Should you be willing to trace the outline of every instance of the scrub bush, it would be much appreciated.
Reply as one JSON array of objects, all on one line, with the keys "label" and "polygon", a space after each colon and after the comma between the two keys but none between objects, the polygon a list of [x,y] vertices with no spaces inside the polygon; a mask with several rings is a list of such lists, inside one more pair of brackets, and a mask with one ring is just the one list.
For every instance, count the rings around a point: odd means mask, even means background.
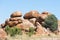
[{"label": "scrub bush", "polygon": [[44,21],[44,23],[42,23],[42,27],[43,25],[45,28],[49,28],[52,32],[58,29],[58,22],[56,21],[58,21],[56,17],[54,16],[56,15],[50,14],[52,15],[48,15],[48,16]]},{"label": "scrub bush", "polygon": [[35,34],[35,30],[32,26],[31,28],[30,26],[28,34],[30,36],[34,34]]},{"label": "scrub bush", "polygon": [[22,30],[21,29],[16,27],[12,27],[6,26],[5,29],[6,33],[9,34],[11,35],[9,36],[21,35],[22,35]]}]

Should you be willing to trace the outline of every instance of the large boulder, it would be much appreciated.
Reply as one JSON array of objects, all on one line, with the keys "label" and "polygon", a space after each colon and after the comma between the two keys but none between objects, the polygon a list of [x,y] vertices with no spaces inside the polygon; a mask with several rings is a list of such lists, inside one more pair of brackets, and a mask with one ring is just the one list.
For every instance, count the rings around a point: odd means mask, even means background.
[{"label": "large boulder", "polygon": [[29,21],[35,25],[36,21],[36,18],[31,18]]},{"label": "large boulder", "polygon": [[7,39],[7,35],[5,31],[4,30],[0,28],[0,40],[6,40]]},{"label": "large boulder", "polygon": [[22,15],[23,14],[19,11],[15,11],[17,12],[12,13],[10,17],[21,17]]},{"label": "large boulder", "polygon": [[47,31],[48,30],[43,27],[42,26],[39,22],[36,22],[36,26],[37,26],[36,30],[36,34],[39,35],[48,35],[50,33]]},{"label": "large boulder", "polygon": [[18,21],[18,23],[22,23],[23,20],[25,20],[21,17],[16,17],[8,19],[11,21]]},{"label": "large boulder", "polygon": [[6,25],[8,25],[12,27],[13,25],[14,27],[14,23],[12,21],[8,21],[7,23],[6,21]]},{"label": "large boulder", "polygon": [[11,27],[16,25],[17,23],[18,25],[18,21],[8,21],[7,20],[6,25],[9,25]]},{"label": "large boulder", "polygon": [[40,18],[44,20],[48,15],[44,14],[40,14]]},{"label": "large boulder", "polygon": [[41,15],[40,13],[40,17],[44,20],[47,16],[48,18],[48,15],[51,15],[51,13],[46,11],[44,13],[43,11]]},{"label": "large boulder", "polygon": [[51,15],[51,13],[47,11],[43,12],[42,13],[42,14]]},{"label": "large boulder", "polygon": [[37,21],[42,24],[42,22],[49,16],[47,15],[51,15],[51,13],[47,12],[41,12],[43,13],[38,16],[40,17],[37,17]]},{"label": "large boulder", "polygon": [[25,30],[29,30],[30,27],[36,28],[35,27],[30,21],[26,20],[24,20],[23,23],[19,24],[18,24],[15,26]]},{"label": "large boulder", "polygon": [[7,25],[4,23],[2,23],[1,26],[3,28]]},{"label": "large boulder", "polygon": [[13,21],[23,20],[23,18],[21,17],[13,17],[15,18],[11,18],[8,20]]},{"label": "large boulder", "polygon": [[47,14],[48,16],[48,12],[46,11],[41,13],[43,14]]},{"label": "large boulder", "polygon": [[35,18],[39,16],[39,12],[34,10],[32,11],[31,11],[25,14],[24,17],[26,19]]}]

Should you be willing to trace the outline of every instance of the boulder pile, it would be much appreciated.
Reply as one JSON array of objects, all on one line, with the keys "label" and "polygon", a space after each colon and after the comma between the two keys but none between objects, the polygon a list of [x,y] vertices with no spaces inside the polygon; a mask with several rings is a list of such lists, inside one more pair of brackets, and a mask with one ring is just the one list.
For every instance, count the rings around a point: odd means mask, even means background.
[{"label": "boulder pile", "polygon": [[12,13],[10,17],[10,18],[5,21],[5,24],[1,24],[2,28],[3,28],[7,25],[9,25],[11,27],[15,26],[20,23],[22,23],[23,18],[22,17],[22,13],[18,11],[17,11],[13,13]]},{"label": "boulder pile", "polygon": [[52,15],[48,12],[43,12],[41,15],[38,11],[34,10],[32,11],[31,11],[27,13],[23,16],[23,19],[22,17],[22,13],[18,11],[12,13],[9,19],[6,20],[5,23],[1,24],[1,27],[4,28],[5,28],[5,26],[9,25],[9,27],[17,27],[22,29],[25,30],[29,31],[29,28],[32,27],[35,29],[36,33],[37,34],[41,34],[39,35],[46,34],[48,35],[49,33],[50,32],[41,25],[43,23],[44,23],[45,18],[49,15]]}]

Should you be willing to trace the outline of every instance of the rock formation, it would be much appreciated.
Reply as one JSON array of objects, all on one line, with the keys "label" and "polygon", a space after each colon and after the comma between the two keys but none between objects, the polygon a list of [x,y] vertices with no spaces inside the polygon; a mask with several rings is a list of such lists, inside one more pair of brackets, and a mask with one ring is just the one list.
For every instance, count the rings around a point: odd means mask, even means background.
[{"label": "rock formation", "polygon": [[22,23],[23,18],[21,17],[22,15],[22,13],[18,11],[17,11],[13,13],[12,13],[10,17],[10,18],[5,21],[5,24],[1,24],[2,27],[6,27],[4,26],[8,25],[11,27],[12,27],[20,23]]},{"label": "rock formation", "polygon": [[[0,25],[2,26],[0,27],[5,28],[5,26],[9,25],[9,27],[17,27],[22,29],[25,30],[29,31],[29,28],[32,27],[35,29],[36,33],[36,34],[43,35],[41,34],[45,34],[49,35],[50,33],[47,29],[42,26],[41,24],[44,23],[45,18],[49,16],[47,15],[52,15],[48,12],[44,12],[41,14],[38,13],[40,12],[33,10],[35,11],[31,11],[27,13],[23,16],[23,19],[22,17],[22,13],[18,11],[15,12],[11,14],[10,18],[5,21],[6,22]],[[60,21],[58,21],[58,29],[60,32]],[[1,35],[7,36],[6,35],[6,33],[2,32],[4,34],[0,34],[0,36],[2,36],[3,39],[3,36]],[[1,31],[3,29],[0,29],[0,33]],[[0,38],[1,38],[1,37],[0,37]]]}]

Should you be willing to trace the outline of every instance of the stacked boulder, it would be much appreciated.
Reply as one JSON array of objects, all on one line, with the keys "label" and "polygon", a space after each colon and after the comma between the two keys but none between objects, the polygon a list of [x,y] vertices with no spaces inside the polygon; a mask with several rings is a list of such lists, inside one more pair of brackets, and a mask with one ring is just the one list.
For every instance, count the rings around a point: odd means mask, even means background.
[{"label": "stacked boulder", "polygon": [[29,12],[24,15],[24,19],[28,19],[35,18],[39,17],[39,12],[34,10]]},{"label": "stacked boulder", "polygon": [[[9,25],[9,27],[15,27],[13,26],[20,28],[24,30],[29,30],[30,26],[31,27],[35,28],[34,24],[27,19],[22,18],[22,13],[18,11],[17,11],[13,13],[12,13],[10,17],[10,18],[5,21],[5,24],[1,24],[2,28],[5,28],[5,26]],[[30,16],[31,16],[31,15],[30,14]],[[25,17],[26,17],[26,16],[25,15]],[[28,17],[29,17],[29,16],[28,15]]]},{"label": "stacked boulder", "polygon": [[34,10],[32,11],[31,11],[27,13],[24,15],[24,19],[28,19],[29,21],[35,25],[37,19],[40,15],[38,11]]},{"label": "stacked boulder", "polygon": [[18,11],[17,11],[13,13],[12,13],[10,17],[10,18],[5,21],[5,24],[1,24],[1,25],[3,28],[8,25],[11,27],[12,27],[20,23],[22,23],[23,18],[21,17],[22,15],[22,13]]},{"label": "stacked boulder", "polygon": [[32,11],[31,11],[27,13],[23,16],[23,19],[22,17],[22,13],[18,11],[15,12],[11,14],[10,18],[5,21],[5,23],[1,24],[2,28],[3,28],[8,25],[11,27],[15,26],[19,24],[19,26],[22,22],[23,24],[25,20],[27,20],[35,26],[36,26],[36,22],[39,22],[41,24],[48,15],[51,15],[47,12],[43,12],[41,15],[38,11],[34,10]]},{"label": "stacked boulder", "polygon": [[34,10],[32,11],[31,11],[27,13],[24,15],[24,19],[27,19],[31,22],[36,25],[35,23],[38,22],[41,24],[43,21],[44,23],[45,18],[49,17],[48,16],[48,15],[52,15],[48,12],[42,12],[42,13],[41,15],[38,11]]},{"label": "stacked boulder", "polygon": [[41,23],[44,22],[45,18],[49,15],[51,15],[47,12],[43,12],[42,14],[39,14],[39,12],[34,10],[35,11],[31,11],[27,13],[24,15],[24,19],[28,19],[32,24],[33,22],[33,24],[36,28],[36,34],[41,34],[39,35],[43,34],[47,34],[48,36],[49,32],[43,27],[42,27]]},{"label": "stacked boulder", "polygon": [[24,18],[23,22],[21,24],[17,24],[16,26],[24,30],[30,31],[29,30],[29,28],[32,27],[35,29],[37,27],[35,25],[36,19],[39,15],[39,12],[37,11],[31,11],[27,13],[26,13],[23,18]]}]

